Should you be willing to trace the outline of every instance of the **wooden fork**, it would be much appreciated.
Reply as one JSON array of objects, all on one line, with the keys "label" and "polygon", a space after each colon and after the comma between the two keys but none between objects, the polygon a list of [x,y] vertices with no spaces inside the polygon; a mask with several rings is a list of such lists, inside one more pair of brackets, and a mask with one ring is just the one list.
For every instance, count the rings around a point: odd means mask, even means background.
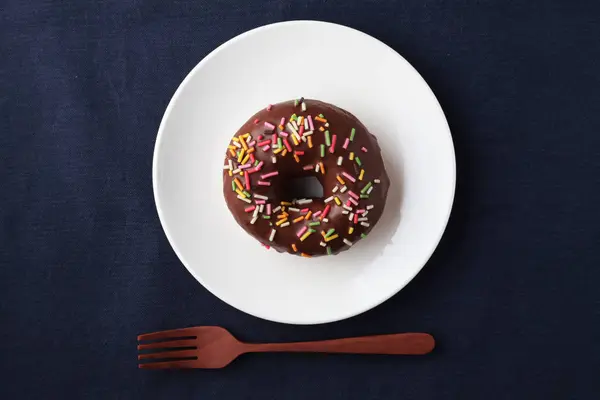
[{"label": "wooden fork", "polygon": [[432,351],[435,345],[434,337],[425,333],[408,333],[372,336],[308,342],[257,344],[245,343],[239,341],[224,328],[215,326],[202,326],[156,332],[138,336],[138,341],[152,341],[152,343],[138,344],[138,350],[161,350],[157,352],[138,354],[138,360],[151,360],[152,362],[138,364],[139,368],[148,369],[189,368],[223,368],[242,354],[253,352],[309,352],[332,353],[375,354],[406,355],[417,355],[426,354]]}]

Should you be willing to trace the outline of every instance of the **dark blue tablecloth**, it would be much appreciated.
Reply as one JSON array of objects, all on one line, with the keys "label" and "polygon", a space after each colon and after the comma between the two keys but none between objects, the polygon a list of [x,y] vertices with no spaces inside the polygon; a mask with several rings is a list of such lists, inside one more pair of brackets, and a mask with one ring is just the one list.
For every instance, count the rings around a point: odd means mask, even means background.
[{"label": "dark blue tablecloth", "polygon": [[[182,399],[598,399],[600,386],[600,3],[593,1],[456,1],[426,0],[337,2],[322,0],[223,1],[96,1],[4,0],[0,6],[0,399],[76,399],[147,398]],[[151,184],[151,161],[156,132],[165,107],[177,86],[195,64],[221,43],[255,26],[290,19],[320,19],[349,25],[381,39],[406,57],[431,85],[448,117],[456,147],[458,170],[456,203],[446,234],[431,260],[414,281],[387,303],[359,317],[325,326],[299,327],[270,323],[246,315],[217,300],[192,278],[175,256],[163,234],[154,208]],[[421,330],[435,334],[439,344],[434,354],[423,358],[302,355],[250,355],[219,371],[138,371],[135,336],[143,332],[202,324],[221,324],[246,341],[285,341]]]}]

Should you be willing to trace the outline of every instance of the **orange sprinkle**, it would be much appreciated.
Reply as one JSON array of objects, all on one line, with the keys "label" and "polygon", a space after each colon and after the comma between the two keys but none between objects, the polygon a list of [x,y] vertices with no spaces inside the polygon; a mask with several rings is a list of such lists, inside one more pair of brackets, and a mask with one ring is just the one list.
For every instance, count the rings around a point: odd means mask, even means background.
[{"label": "orange sprinkle", "polygon": [[298,124],[299,126],[303,125],[304,121],[304,116],[300,116],[299,119]]},{"label": "orange sprinkle", "polygon": [[234,150],[230,149],[229,150],[229,151],[232,157],[235,157],[236,156],[236,152]]},{"label": "orange sprinkle", "polygon": [[297,154],[294,154],[294,158],[298,164],[300,161],[300,160]]},{"label": "orange sprinkle", "polygon": [[304,220],[304,216],[300,216],[293,220],[293,223],[296,223],[301,221]]},{"label": "orange sprinkle", "polygon": [[345,181],[338,175],[336,175],[336,177],[338,181],[339,182],[343,185],[345,185]]},{"label": "orange sprinkle", "polygon": [[320,127],[319,130],[323,132],[324,131],[325,131],[324,127]]},{"label": "orange sprinkle", "polygon": [[327,123],[327,120],[323,118],[317,116],[316,118],[315,116],[315,120],[320,122]]},{"label": "orange sprinkle", "polygon": [[302,257],[311,258],[312,256],[306,253],[301,253],[301,255]]},{"label": "orange sprinkle", "polygon": [[286,150],[288,149],[284,149],[282,153],[281,154],[282,157],[286,155],[288,151]]},{"label": "orange sprinkle", "polygon": [[254,152],[255,150],[255,148],[253,147],[251,148],[247,151],[247,154],[250,154]]},{"label": "orange sprinkle", "polygon": [[320,169],[322,174],[325,174],[325,169],[323,164],[321,160],[319,163],[320,165]]},{"label": "orange sprinkle", "polygon": [[[308,139],[308,144],[309,148],[312,148],[313,146],[312,140],[312,136],[309,136]],[[235,153],[234,154],[235,156]]]},{"label": "orange sprinkle", "polygon": [[243,191],[244,189],[243,185],[241,183],[237,177],[235,177],[234,180],[235,183],[238,188]]},{"label": "orange sprinkle", "polygon": [[291,246],[294,252],[297,252],[298,251],[296,246],[297,245],[293,244]]},{"label": "orange sprinkle", "polygon": [[280,204],[284,206],[288,206],[293,204],[290,202],[285,201],[281,201]]},{"label": "orange sprinkle", "polygon": [[277,216],[278,219],[286,218],[286,215],[284,214],[280,214],[278,215]]},{"label": "orange sprinkle", "polygon": [[309,210],[304,219],[307,220],[311,217],[312,213],[313,212]]},{"label": "orange sprinkle", "polygon": [[278,127],[282,132],[284,130],[284,126],[283,125],[279,125]]}]

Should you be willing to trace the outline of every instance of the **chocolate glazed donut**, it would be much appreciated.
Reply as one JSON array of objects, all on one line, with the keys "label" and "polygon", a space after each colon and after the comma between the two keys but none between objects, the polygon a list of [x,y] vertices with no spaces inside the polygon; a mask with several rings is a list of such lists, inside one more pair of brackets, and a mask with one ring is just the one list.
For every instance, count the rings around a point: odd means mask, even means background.
[{"label": "chocolate glazed donut", "polygon": [[[266,247],[303,256],[315,256],[336,254],[349,248],[373,229],[383,213],[389,184],[377,140],[355,116],[340,108],[317,100],[302,99],[271,105],[252,116],[233,137],[226,152],[223,179],[224,196],[228,207],[238,224]],[[288,184],[292,179],[315,176],[323,187],[323,197],[291,198]]]}]

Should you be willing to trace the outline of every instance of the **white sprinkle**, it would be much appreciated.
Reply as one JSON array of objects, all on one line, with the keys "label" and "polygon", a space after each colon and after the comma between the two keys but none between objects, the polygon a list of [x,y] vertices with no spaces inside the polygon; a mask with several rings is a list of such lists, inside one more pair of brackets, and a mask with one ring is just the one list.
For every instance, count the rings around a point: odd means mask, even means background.
[{"label": "white sprinkle", "polygon": [[301,138],[303,142],[307,142],[307,138],[303,136],[302,138]]},{"label": "white sprinkle", "polygon": [[345,204],[343,204],[342,207],[347,210],[352,211],[352,208],[349,206]]},{"label": "white sprinkle", "polygon": [[274,156],[272,156],[271,161],[272,159],[272,163],[276,163],[277,161],[276,157]]},{"label": "white sprinkle", "polygon": [[323,222],[328,223],[329,221],[329,219],[327,218],[323,218]]},{"label": "white sprinkle", "polygon": [[353,243],[347,239],[345,238],[344,237],[343,241],[346,245],[351,246],[352,246]]},{"label": "white sprinkle", "polygon": [[262,213],[263,213],[264,208],[264,204],[260,204],[259,207],[259,212]]},{"label": "white sprinkle", "polygon": [[241,170],[242,169],[238,168],[233,171],[231,172],[234,174],[238,174]]},{"label": "white sprinkle", "polygon": [[366,211],[361,215],[365,216],[370,212],[368,211]]},{"label": "white sprinkle", "polygon": [[380,182],[380,179],[374,179],[374,181],[373,182],[377,184],[381,183]]},{"label": "white sprinkle", "polygon": [[300,199],[302,200],[298,200],[297,199],[296,204],[300,205],[312,203],[314,201],[311,199]]},{"label": "white sprinkle", "polygon": [[237,198],[247,203],[251,203],[251,200],[243,196],[239,195],[237,195]]},{"label": "white sprinkle", "polygon": [[336,185],[332,190],[332,193],[336,193],[339,189],[340,188]]},{"label": "white sprinkle", "polygon": [[362,218],[358,218],[358,221],[368,221],[368,218],[364,217],[360,217]]},{"label": "white sprinkle", "polygon": [[317,174],[320,170],[320,164],[316,164],[315,172],[317,172]]},{"label": "white sprinkle", "polygon": [[288,222],[286,222],[280,225],[282,226],[279,227],[285,227],[290,225],[290,223]]},{"label": "white sprinkle", "polygon": [[302,102],[302,103],[301,107],[303,112],[306,111],[306,106],[305,102]]},{"label": "white sprinkle", "polygon": [[342,165],[343,157],[341,156],[339,156],[337,161],[337,165],[340,166]]},{"label": "white sprinkle", "polygon": [[291,132],[292,133],[297,133],[296,128],[294,128],[294,127],[289,121],[286,126],[287,126],[287,127]]},{"label": "white sprinkle", "polygon": [[375,207],[372,205],[367,205],[366,209],[369,210],[373,209]]},{"label": "white sprinkle", "polygon": [[271,241],[272,242],[275,236],[276,232],[276,230],[274,229],[272,229],[269,239],[269,241]]},{"label": "white sprinkle", "polygon": [[370,225],[370,224],[365,222],[361,222],[361,225],[367,227],[371,226]]},{"label": "white sprinkle", "polygon": [[347,189],[347,187],[345,186],[343,186],[340,191],[340,193],[344,193]]},{"label": "white sprinkle", "polygon": [[239,142],[235,141],[233,142],[234,146],[235,146],[239,148],[243,147],[242,146]]},{"label": "white sprinkle", "polygon": [[256,207],[253,212],[253,217],[257,217],[259,212],[259,207]]},{"label": "white sprinkle", "polygon": [[374,188],[374,186],[373,186],[369,187],[369,188],[366,193],[367,195],[371,193]]},{"label": "white sprinkle", "polygon": [[280,209],[281,211],[281,206],[277,206],[276,208],[272,210],[272,213],[277,213]]},{"label": "white sprinkle", "polygon": [[325,125],[325,127],[329,127],[329,123],[325,123],[324,127]]},{"label": "white sprinkle", "polygon": [[224,168],[222,169],[226,170],[230,170],[232,168],[228,165],[226,165],[222,167]]},{"label": "white sprinkle", "polygon": [[324,200],[325,203],[329,203],[329,202],[333,201],[334,197],[335,196],[331,196]]},{"label": "white sprinkle", "polygon": [[288,207],[288,210],[294,212],[300,212],[300,209],[292,207]]},{"label": "white sprinkle", "polygon": [[253,197],[259,199],[264,200],[268,200],[268,197],[266,196],[261,195],[257,194],[252,195],[255,196]]},{"label": "white sprinkle", "polygon": [[295,133],[294,134],[294,135],[298,141],[302,140],[302,136],[301,138],[300,136],[297,132]]},{"label": "white sprinkle", "polygon": [[253,217],[250,223],[253,224],[257,221],[258,217],[256,216],[254,217]]},{"label": "white sprinkle", "polygon": [[349,219],[351,222],[354,216],[354,213],[350,212],[348,220]]},{"label": "white sprinkle", "polygon": [[228,160],[229,164],[229,169],[232,170],[233,170],[233,164],[231,159]]},{"label": "white sprinkle", "polygon": [[322,247],[326,247],[327,245],[325,242],[321,241],[320,244]]},{"label": "white sprinkle", "polygon": [[313,135],[313,131],[311,130],[307,130],[309,131],[304,131],[303,134],[303,136],[308,136]]},{"label": "white sprinkle", "polygon": [[308,130],[309,129],[309,125],[308,120],[306,117],[304,120],[304,124],[305,130]]},{"label": "white sprinkle", "polygon": [[[296,121],[291,121],[291,123],[295,129],[297,131],[299,129],[297,124]],[[296,133],[297,133],[297,132],[293,132]]]},{"label": "white sprinkle", "polygon": [[349,215],[349,211],[347,210],[343,210],[342,213],[343,214],[347,215],[348,213]]}]

